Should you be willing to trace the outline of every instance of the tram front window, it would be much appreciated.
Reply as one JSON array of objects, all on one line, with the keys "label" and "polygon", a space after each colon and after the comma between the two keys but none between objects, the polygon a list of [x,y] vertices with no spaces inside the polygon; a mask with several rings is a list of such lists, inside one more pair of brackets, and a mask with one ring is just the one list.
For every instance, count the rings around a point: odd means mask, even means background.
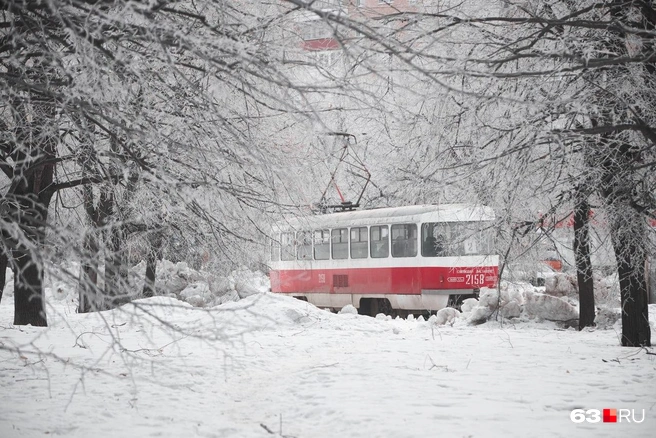
[{"label": "tram front window", "polygon": [[433,223],[423,223],[421,227],[421,240],[422,256],[427,257],[452,256],[483,255],[491,254],[493,247],[492,230],[490,224],[479,222],[435,222]]}]

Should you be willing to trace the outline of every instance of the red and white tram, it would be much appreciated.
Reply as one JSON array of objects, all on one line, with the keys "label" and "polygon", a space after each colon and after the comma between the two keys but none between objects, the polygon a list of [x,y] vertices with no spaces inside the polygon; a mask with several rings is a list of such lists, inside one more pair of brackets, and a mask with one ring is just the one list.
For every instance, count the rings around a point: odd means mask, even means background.
[{"label": "red and white tram", "polygon": [[438,310],[447,306],[450,296],[476,294],[481,287],[493,287],[497,284],[499,257],[493,254],[492,223],[495,214],[490,207],[472,205],[456,204],[452,205],[429,205],[342,212],[294,219],[275,228],[271,246],[271,291],[305,299],[318,307],[340,308],[350,303],[366,315],[395,310],[415,312]]}]

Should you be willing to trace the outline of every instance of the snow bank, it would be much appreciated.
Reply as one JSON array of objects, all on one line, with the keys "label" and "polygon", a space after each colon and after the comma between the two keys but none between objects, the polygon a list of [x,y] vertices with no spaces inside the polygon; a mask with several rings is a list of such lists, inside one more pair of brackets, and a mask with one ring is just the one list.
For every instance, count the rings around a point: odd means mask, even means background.
[{"label": "snow bank", "polygon": [[443,308],[438,311],[435,316],[430,318],[433,324],[440,325],[444,325],[448,324],[453,326],[456,320],[461,314],[457,309],[451,308]]},{"label": "snow bank", "polygon": [[[482,289],[479,300],[471,299],[466,300],[461,307],[464,316],[470,324],[480,324],[485,322],[498,311],[499,316],[507,319],[516,318],[558,321],[567,321],[578,318],[578,311],[577,307],[568,302],[567,298],[550,295],[542,292],[543,288],[534,287],[527,283],[502,282],[500,290],[486,288]],[[565,286],[560,290],[566,290]]]},{"label": "snow bank", "polygon": [[352,305],[351,304],[344,306],[339,312],[339,314],[351,314],[356,315],[358,314],[358,310]]},{"label": "snow bank", "polygon": [[526,300],[524,309],[527,314],[533,317],[553,321],[566,321],[578,319],[578,309],[565,300],[547,294],[537,293],[527,293],[525,296]]},{"label": "snow bank", "polygon": [[[209,272],[193,270],[184,262],[174,263],[167,260],[158,262],[156,273],[155,295],[177,299],[197,307],[213,307],[226,302],[236,301],[255,294],[269,291],[270,286],[268,277],[260,271],[254,272],[244,267],[235,270],[224,276]],[[68,303],[73,309],[77,306],[78,298],[77,284],[79,276],[80,263],[64,261],[61,265],[49,265],[44,280],[44,291],[48,303]],[[134,297],[138,298],[142,290],[146,267],[144,261],[129,269],[128,280],[130,290],[134,292]],[[3,299],[12,300],[14,294],[13,273],[11,269],[6,270],[6,283],[3,293]],[[103,276],[104,270],[101,265],[98,275],[98,289],[104,288]]]},{"label": "snow bank", "polygon": [[[593,277],[593,285],[596,305],[612,307],[618,307],[620,304],[620,296],[619,281],[617,275],[603,276],[599,272],[594,272]],[[566,297],[574,301],[578,300],[578,281],[576,273],[557,273],[552,276],[548,277],[545,282],[544,293],[558,297]]]},{"label": "snow bank", "polygon": [[596,313],[595,322],[597,328],[604,329],[611,329],[621,318],[621,308],[615,308],[601,307],[596,309]]},{"label": "snow bank", "polygon": [[[509,320],[515,318],[523,321],[534,320],[544,320],[562,322],[578,319],[578,289],[576,275],[569,273],[558,273],[547,278],[544,287],[537,287],[525,282],[517,282],[501,281],[501,297],[496,289],[482,289],[479,300],[473,299],[468,299],[463,302],[461,307],[464,319],[470,324],[477,324],[484,323],[498,311],[498,315]],[[598,327],[604,329],[611,329],[620,318],[620,295],[617,275],[605,276],[595,273],[594,280],[595,304],[597,308],[597,316],[595,321]]]},{"label": "snow bank", "polygon": [[208,303],[212,301],[214,297],[209,288],[209,286],[206,282],[198,281],[186,286],[179,294],[180,298],[184,301],[196,307],[204,307]]},{"label": "snow bank", "polygon": [[[578,280],[575,273],[559,273],[547,279],[545,286],[545,294],[566,299],[571,306],[563,306],[554,315],[554,306],[562,306],[559,302],[548,299],[541,301],[534,299],[530,306],[536,316],[546,319],[561,321],[565,318],[576,319],[579,315],[572,309],[578,305]],[[610,329],[621,319],[620,298],[620,288],[617,274],[604,276],[597,272],[593,273],[593,283],[596,312],[595,322],[598,328],[605,329]]]},{"label": "snow bank", "polygon": [[485,322],[494,312],[498,310],[500,315],[505,318],[515,318],[520,316],[524,300],[524,293],[529,290],[533,290],[533,287],[527,283],[517,283],[503,282],[500,289],[501,297],[496,289],[482,288],[479,300],[471,299],[465,300],[461,308],[469,323],[474,324],[479,324]]},{"label": "snow bank", "polygon": [[356,324],[364,329],[394,330],[388,325],[392,317],[381,315],[379,319],[353,313],[356,308],[345,306],[344,311],[336,314],[319,308],[307,302],[286,295],[265,292],[249,296],[236,302],[227,302],[208,311],[212,314],[220,313],[220,321],[231,329],[236,325],[246,327],[250,330],[256,329],[276,329],[282,326],[298,325],[303,327],[312,326],[319,323],[323,327],[332,327],[337,330],[349,329],[344,320],[360,322],[348,324]]},{"label": "snow bank", "polygon": [[188,285],[195,282],[204,280],[200,273],[191,269],[185,262],[174,263],[167,260],[163,260],[157,263],[155,288],[158,295],[167,295],[171,294],[176,295],[180,294]]},{"label": "snow bank", "polygon": [[568,273],[555,273],[554,275],[550,276],[545,279],[545,292],[546,294],[558,297],[575,297],[578,295],[577,282],[576,276]]},{"label": "snow bank", "polygon": [[163,260],[157,265],[156,286],[156,294],[175,297],[197,307],[211,307],[228,302],[235,301],[256,294],[269,291],[269,279],[261,272],[254,272],[244,267],[234,270],[226,276],[222,276],[203,271],[197,271],[191,268],[185,262],[173,263],[167,260]]},{"label": "snow bank", "polygon": [[619,308],[621,304],[619,278],[617,274],[603,277],[599,275],[594,275],[594,288],[595,304],[598,306],[603,306],[611,308]]},{"label": "snow bank", "polygon": [[[498,311],[498,315],[507,319],[532,320],[567,321],[578,318],[578,307],[575,275],[559,273],[547,279],[545,287],[536,287],[527,283],[502,281],[500,295],[497,289],[482,289],[480,299],[466,299],[461,306],[462,314],[449,309],[441,310],[430,322],[436,325],[479,324],[485,322]],[[260,272],[254,272],[244,267],[223,275],[191,269],[185,262],[175,263],[165,260],[157,264],[156,295],[176,299],[195,307],[210,308],[267,292],[270,286],[268,277]],[[45,290],[48,304],[66,303],[74,313],[77,303],[77,278],[79,271],[79,263],[66,262],[59,266],[51,266],[46,273]],[[602,329],[611,329],[621,317],[619,306],[619,283],[616,275],[604,277],[595,275],[595,303],[597,307],[596,325]],[[141,263],[130,269],[129,280],[135,291],[141,291],[146,264]],[[13,300],[13,272],[8,268],[4,299]],[[340,310],[340,315],[354,315],[358,312],[352,305]],[[651,322],[656,321],[656,309],[651,307]],[[102,286],[101,275],[98,286]]]}]

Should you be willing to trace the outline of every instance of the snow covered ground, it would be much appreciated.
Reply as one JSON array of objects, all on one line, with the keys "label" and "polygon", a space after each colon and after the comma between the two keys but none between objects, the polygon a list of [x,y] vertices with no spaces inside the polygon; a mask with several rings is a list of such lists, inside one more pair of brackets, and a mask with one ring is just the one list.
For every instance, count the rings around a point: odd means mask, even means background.
[{"label": "snow covered ground", "polygon": [[[553,322],[516,319],[514,323],[490,322],[474,326],[461,317],[452,325],[436,325],[434,320],[371,318],[350,313],[334,314],[290,298],[262,292],[212,307],[196,307],[169,296],[137,301],[116,310],[94,314],[76,314],[73,299],[49,291],[49,329],[13,326],[13,296],[5,296],[0,304],[0,385],[3,397],[0,406],[0,438],[58,435],[74,437],[300,437],[503,437],[550,436],[653,437],[656,426],[656,355],[648,355],[644,349],[621,348],[614,329],[578,332],[560,329]],[[572,423],[570,413],[574,409],[633,409],[639,423]]]}]

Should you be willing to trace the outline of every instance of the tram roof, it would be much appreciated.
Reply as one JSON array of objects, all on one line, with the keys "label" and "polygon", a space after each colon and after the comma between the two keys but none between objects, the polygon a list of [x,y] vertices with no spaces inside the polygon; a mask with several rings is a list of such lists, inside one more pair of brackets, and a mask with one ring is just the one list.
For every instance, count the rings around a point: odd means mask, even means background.
[{"label": "tram roof", "polygon": [[494,212],[492,208],[483,205],[467,204],[444,204],[440,205],[419,205],[350,211],[319,215],[311,215],[291,218],[278,224],[278,228],[285,229],[333,228],[345,226],[358,226],[397,223],[434,222],[488,221],[494,219]]}]

